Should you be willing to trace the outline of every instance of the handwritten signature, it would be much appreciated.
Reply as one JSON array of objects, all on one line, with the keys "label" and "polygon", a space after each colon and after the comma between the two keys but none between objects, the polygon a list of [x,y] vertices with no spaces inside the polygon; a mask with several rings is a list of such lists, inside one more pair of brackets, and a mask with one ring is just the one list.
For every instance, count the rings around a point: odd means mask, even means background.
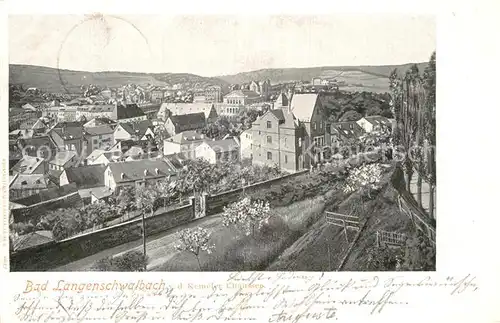
[{"label": "handwritten signature", "polygon": [[[435,289],[451,297],[456,297],[462,294],[474,292],[479,289],[475,277],[468,275],[461,277],[447,277],[441,281],[435,280],[430,276],[411,281],[403,276],[395,276],[388,278],[374,276],[362,279],[335,280],[324,275],[293,273],[244,272],[242,273],[230,273],[227,281],[215,288],[196,290],[177,288],[167,285],[163,290],[150,293],[139,290],[121,290],[108,293],[80,293],[64,291],[58,292],[19,293],[11,301],[16,315],[20,322],[77,322],[98,321],[105,322],[178,321],[191,322],[200,320],[219,321],[263,321],[263,317],[269,322],[287,322],[294,323],[336,319],[345,311],[355,308],[369,315],[376,315],[395,307],[408,306],[411,301],[411,294],[418,289]],[[230,289],[218,288],[229,283],[242,288]],[[245,288],[245,286],[256,286],[259,288]]]}]

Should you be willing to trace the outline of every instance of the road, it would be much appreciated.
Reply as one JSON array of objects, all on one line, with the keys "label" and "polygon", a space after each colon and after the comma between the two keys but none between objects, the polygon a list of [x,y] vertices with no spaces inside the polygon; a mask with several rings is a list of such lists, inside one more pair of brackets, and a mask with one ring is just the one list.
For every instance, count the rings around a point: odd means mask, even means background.
[{"label": "road", "polygon": [[[148,270],[151,270],[167,261],[171,258],[178,252],[174,246],[178,241],[177,232],[185,228],[190,228],[199,226],[204,228],[211,232],[221,223],[221,219],[220,215],[213,215],[191,222],[187,224],[170,229],[158,234],[148,237],[146,246],[147,254],[150,260],[148,264]],[[136,249],[142,251],[142,239],[141,239],[107,249],[95,254],[53,269],[49,270],[53,272],[68,271],[89,271],[95,262],[105,257],[118,255]]]}]

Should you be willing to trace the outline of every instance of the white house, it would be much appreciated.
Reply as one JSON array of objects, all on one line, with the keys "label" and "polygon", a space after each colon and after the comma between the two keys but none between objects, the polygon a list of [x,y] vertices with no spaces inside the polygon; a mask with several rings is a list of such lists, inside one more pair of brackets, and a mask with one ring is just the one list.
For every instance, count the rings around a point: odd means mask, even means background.
[{"label": "white house", "polygon": [[241,159],[250,158],[252,158],[252,133],[251,129],[246,129],[248,130],[243,131],[240,136],[240,143]]},{"label": "white house", "polygon": [[223,162],[240,161],[240,145],[239,141],[235,138],[228,138],[230,139],[214,140],[207,140],[203,142],[203,143],[196,147],[195,152],[196,158],[201,158],[206,160],[213,164]]},{"label": "white house", "polygon": [[117,141],[126,140],[146,140],[154,138],[154,127],[150,120],[145,120],[141,121],[128,123],[122,123],[118,124],[114,130],[113,136],[115,145]]},{"label": "white house", "polygon": [[380,127],[385,127],[390,129],[392,128],[392,124],[391,120],[385,117],[381,116],[366,116],[357,121],[357,124],[363,128],[365,132],[370,133],[375,130],[382,128]]},{"label": "white house", "polygon": [[192,159],[196,158],[195,151],[196,147],[203,143],[205,139],[205,135],[199,133],[195,131],[184,131],[164,140],[163,151],[164,155],[169,155],[177,153],[181,153],[188,159]]},{"label": "white house", "polygon": [[168,178],[173,178],[176,174],[176,170],[162,159],[149,160],[144,160],[131,161],[110,163],[107,168],[104,174],[104,184],[113,191],[117,191],[120,187],[127,186],[140,186],[146,183],[151,183]]}]

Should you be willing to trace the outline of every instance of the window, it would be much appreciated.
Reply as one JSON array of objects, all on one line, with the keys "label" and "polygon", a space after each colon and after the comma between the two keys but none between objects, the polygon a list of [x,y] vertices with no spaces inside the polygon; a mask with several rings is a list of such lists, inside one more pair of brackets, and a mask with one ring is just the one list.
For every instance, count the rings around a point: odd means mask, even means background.
[{"label": "window", "polygon": [[267,143],[272,143],[272,137],[271,136],[267,136]]},{"label": "window", "polygon": [[323,130],[323,124],[322,120],[319,124],[320,126],[320,130]]},{"label": "window", "polygon": [[93,142],[95,144],[97,144],[98,140],[96,139],[94,139]]},{"label": "window", "polygon": [[271,121],[267,121],[267,127],[268,129],[272,127],[272,125]]},{"label": "window", "polygon": [[287,154],[286,156],[285,154],[284,159],[285,164],[288,163]]},{"label": "window", "polygon": [[298,145],[300,148],[302,145],[302,138],[299,138]]},{"label": "window", "polygon": [[102,139],[102,135],[99,135],[99,139]]},{"label": "window", "polygon": [[284,145],[285,147],[287,143],[287,139],[285,136],[284,141]]},{"label": "window", "polygon": [[349,124],[351,130],[352,128],[353,130],[353,124]]},{"label": "window", "polygon": [[271,152],[267,152],[267,158],[268,160],[272,160],[272,153]]},{"label": "window", "polygon": [[316,122],[312,122],[312,129],[315,130],[316,130]]}]

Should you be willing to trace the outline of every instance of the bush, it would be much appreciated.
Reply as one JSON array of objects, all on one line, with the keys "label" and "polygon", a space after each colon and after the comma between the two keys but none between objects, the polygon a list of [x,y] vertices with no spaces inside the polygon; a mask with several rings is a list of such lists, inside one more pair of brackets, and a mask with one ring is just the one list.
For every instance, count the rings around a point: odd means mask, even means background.
[{"label": "bush", "polygon": [[140,251],[136,250],[132,250],[121,255],[113,257],[107,257],[100,260],[95,263],[91,270],[96,271],[122,271],[129,272],[144,271],[144,267],[148,261],[148,257],[144,258],[144,254]]}]

